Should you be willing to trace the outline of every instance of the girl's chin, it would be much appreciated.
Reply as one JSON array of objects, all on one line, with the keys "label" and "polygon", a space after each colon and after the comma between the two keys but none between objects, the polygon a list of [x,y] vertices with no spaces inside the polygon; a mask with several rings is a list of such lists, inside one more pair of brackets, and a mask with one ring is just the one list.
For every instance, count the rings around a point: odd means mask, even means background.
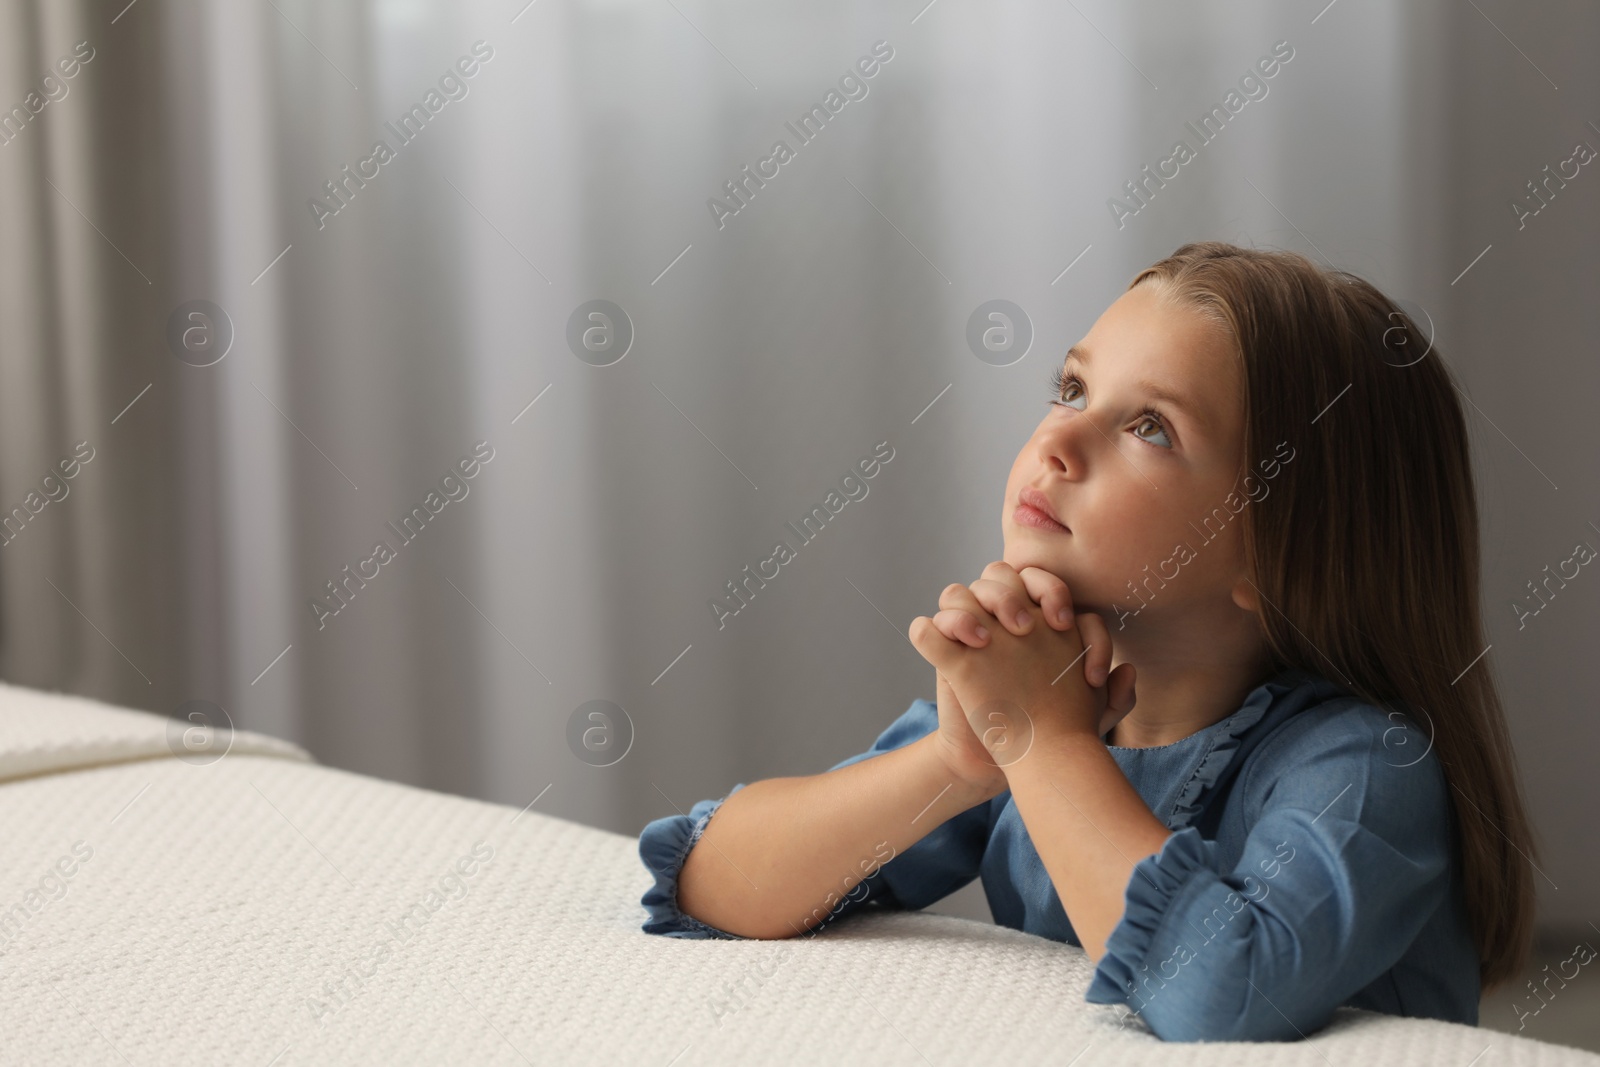
[{"label": "girl's chin", "polygon": [[1003,561],[1020,572],[1024,567],[1035,567],[1056,575],[1071,586],[1072,576],[1068,572],[1065,560],[1040,552],[1037,546],[1031,546],[1024,544],[1007,545],[1002,557]]},{"label": "girl's chin", "polygon": [[1050,559],[1035,549],[1016,545],[1008,546],[1002,558],[1004,562],[1020,572],[1027,567],[1034,567],[1055,575],[1066,584],[1072,596],[1075,612],[1097,614],[1104,618],[1114,617],[1115,609],[1111,602],[1115,599],[1114,594],[1109,598],[1103,595],[1108,591],[1088,588],[1091,583],[1086,579],[1081,581],[1076,577],[1078,568],[1061,559]]}]

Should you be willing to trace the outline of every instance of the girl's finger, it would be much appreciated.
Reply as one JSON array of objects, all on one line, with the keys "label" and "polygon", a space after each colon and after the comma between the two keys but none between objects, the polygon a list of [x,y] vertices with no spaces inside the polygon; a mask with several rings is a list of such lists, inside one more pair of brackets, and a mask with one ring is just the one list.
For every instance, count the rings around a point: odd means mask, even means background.
[{"label": "girl's finger", "polygon": [[961,646],[946,639],[931,619],[925,616],[917,616],[911,622],[908,629],[908,637],[916,651],[928,662],[939,670],[960,665],[958,657]]},{"label": "girl's finger", "polygon": [[999,627],[1000,623],[985,607],[968,587],[959,583],[952,583],[944,588],[939,599],[940,609],[965,611],[971,614],[979,624],[992,630]]},{"label": "girl's finger", "polygon": [[1088,612],[1077,615],[1077,623],[1086,651],[1084,663],[1084,677],[1091,686],[1097,687],[1104,684],[1109,674],[1112,656],[1112,643],[1104,623],[1100,616]]},{"label": "girl's finger", "polygon": [[938,612],[932,619],[933,623],[946,638],[953,641],[959,641],[971,647],[980,648],[988,645],[989,637],[987,631],[980,636],[981,623],[969,612],[958,609],[946,609]]},{"label": "girl's finger", "polygon": [[1068,586],[1059,576],[1037,567],[1024,567],[1019,573],[1031,598],[1040,604],[1044,611],[1044,618],[1055,630],[1064,631],[1072,627],[1074,615],[1073,601]]},{"label": "girl's finger", "polygon": [[968,587],[981,605],[999,622],[1005,625],[1008,631],[1019,637],[1031,631],[1033,624],[1032,602],[1024,592],[1019,592],[1007,583],[984,578],[980,578]]},{"label": "girl's finger", "polygon": [[1130,713],[1133,708],[1136,698],[1134,690],[1134,666],[1130,663],[1124,663],[1111,672],[1107,685],[1109,697],[1107,705],[1102,713],[1099,725],[1099,735],[1103,738],[1124,718]]},{"label": "girl's finger", "polygon": [[979,578],[1001,583],[1010,587],[1020,595],[1026,592],[1026,586],[1016,569],[1003,561],[994,561],[987,565]]},{"label": "girl's finger", "polygon": [[1135,670],[1133,663],[1123,663],[1111,672],[1107,684],[1109,707],[1117,711],[1119,719],[1132,711],[1136,703]]}]

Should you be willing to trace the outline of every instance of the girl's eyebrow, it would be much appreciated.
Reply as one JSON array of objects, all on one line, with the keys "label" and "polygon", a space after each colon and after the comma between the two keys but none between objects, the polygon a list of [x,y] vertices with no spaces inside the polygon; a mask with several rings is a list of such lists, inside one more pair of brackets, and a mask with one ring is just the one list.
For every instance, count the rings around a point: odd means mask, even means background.
[{"label": "girl's eyebrow", "polygon": [[[1209,422],[1198,409],[1173,390],[1157,382],[1145,380],[1135,383],[1136,387],[1155,399],[1162,401],[1181,412],[1189,419],[1203,429],[1209,429]],[[1076,362],[1082,366],[1088,366],[1091,356],[1087,350],[1075,344],[1069,349],[1063,362],[1063,368],[1069,363]]]}]

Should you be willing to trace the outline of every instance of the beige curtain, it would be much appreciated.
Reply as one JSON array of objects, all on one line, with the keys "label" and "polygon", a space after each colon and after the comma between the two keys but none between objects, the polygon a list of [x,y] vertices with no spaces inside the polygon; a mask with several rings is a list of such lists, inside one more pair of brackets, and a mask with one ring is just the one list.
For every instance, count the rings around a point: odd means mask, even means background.
[{"label": "beige curtain", "polygon": [[[446,220],[408,231],[399,249],[383,250],[396,215],[414,216],[433,192],[416,186],[319,245],[305,221],[306,182],[345,146],[365,143],[388,105],[380,66],[369,63],[372,41],[393,29],[383,12],[300,3],[248,5],[144,1],[121,9],[39,2],[0,5],[0,81],[17,105],[0,151],[0,495],[15,531],[0,549],[0,677],[171,714],[191,700],[214,704],[221,721],[297,739],[332,764],[469,794],[481,786],[471,635],[432,606],[442,587],[419,552],[362,605],[365,615],[336,636],[318,632],[309,604],[324,582],[367,550],[384,517],[474,438],[461,418],[466,352],[436,343],[451,331],[453,293],[430,292],[410,271],[448,256]],[[465,562],[440,568],[472,590],[474,517],[465,513],[431,547]],[[232,338],[219,362],[175,354],[196,305],[223,309],[193,328]],[[82,454],[70,480],[58,465]]]},{"label": "beige curtain", "polygon": [[171,179],[164,154],[147,150],[160,136],[160,45],[151,20],[103,24],[77,4],[0,5],[0,83],[6,87],[5,143],[0,146],[0,496],[8,521],[0,558],[0,673],[16,683],[81,692],[141,707],[165,710],[212,672],[205,643],[189,644],[174,635],[207,633],[204,584],[185,562],[208,552],[207,523],[181,521],[187,509],[199,509],[195,484],[173,476],[183,455],[185,415],[195,398],[169,387],[142,393],[154,380],[152,346],[138,336],[137,324],[151,324],[172,269],[166,212],[146,194]]}]

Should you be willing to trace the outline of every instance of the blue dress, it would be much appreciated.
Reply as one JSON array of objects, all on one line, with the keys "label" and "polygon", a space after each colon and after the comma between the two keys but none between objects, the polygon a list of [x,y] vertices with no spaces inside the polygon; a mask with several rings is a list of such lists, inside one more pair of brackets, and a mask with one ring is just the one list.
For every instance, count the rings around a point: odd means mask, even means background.
[{"label": "blue dress", "polygon": [[[1382,710],[1315,675],[1290,667],[1253,689],[1236,713],[1169,746],[1108,749],[1155,816],[1173,831],[1159,852],[1138,862],[1126,890],[1124,915],[1110,935],[1085,997],[1091,1003],[1128,1005],[1159,1037],[1176,1040],[1290,1040],[1322,1027],[1340,1005],[1477,1025],[1480,966],[1465,906],[1450,791],[1427,732],[1410,716]],[[865,879],[816,929],[865,906],[920,910],[980,877],[995,923],[1071,944],[1080,944],[1008,790],[948,820]],[[639,854],[656,881],[641,900],[650,915],[643,931],[682,938],[738,938],[679,911],[675,887],[684,859],[725,797],[649,823],[640,835]],[[938,729],[936,703],[919,698],[867,750],[836,765],[836,769],[903,746]]]}]

